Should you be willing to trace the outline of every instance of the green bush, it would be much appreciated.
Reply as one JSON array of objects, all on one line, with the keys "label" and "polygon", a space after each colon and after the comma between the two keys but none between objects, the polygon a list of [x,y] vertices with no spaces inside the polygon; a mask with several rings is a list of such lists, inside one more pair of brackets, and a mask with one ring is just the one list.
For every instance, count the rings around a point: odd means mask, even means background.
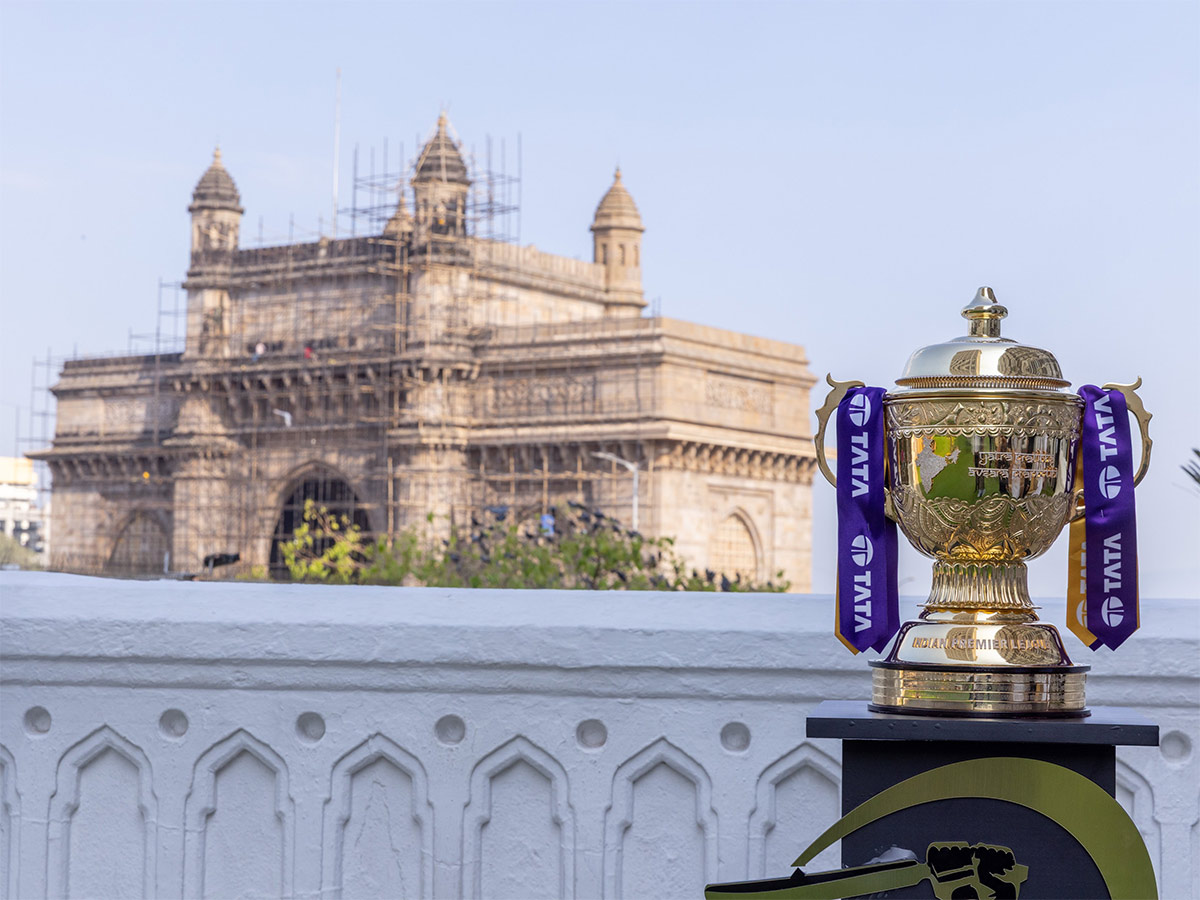
[{"label": "green bush", "polygon": [[590,590],[787,591],[789,584],[778,571],[775,580],[761,585],[716,572],[689,570],[669,537],[651,538],[628,529],[612,517],[576,504],[552,510],[555,518],[553,533],[546,533],[537,522],[509,521],[506,512],[489,524],[476,524],[469,530],[457,530],[440,542],[416,530],[406,530],[389,543],[384,537],[371,541],[344,516],[337,516],[310,500],[305,503],[304,520],[291,541],[281,544],[282,556],[294,580],[347,584],[352,583],[457,587],[586,589]]}]

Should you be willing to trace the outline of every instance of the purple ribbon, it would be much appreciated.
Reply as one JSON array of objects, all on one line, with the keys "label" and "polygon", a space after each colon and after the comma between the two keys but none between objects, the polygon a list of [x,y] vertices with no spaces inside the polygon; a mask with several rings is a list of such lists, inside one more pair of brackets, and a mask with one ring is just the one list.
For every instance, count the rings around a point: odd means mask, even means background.
[{"label": "purple ribbon", "polygon": [[1139,626],[1136,520],[1134,498],[1134,475],[1131,433],[1124,394],[1116,390],[1107,391],[1091,385],[1083,385],[1079,392],[1085,403],[1081,440],[1081,450],[1085,505],[1086,553],[1086,628],[1096,636],[1098,643],[1116,650]]},{"label": "purple ribbon", "polygon": [[897,569],[898,539],[895,525],[885,517],[885,451],[883,389],[875,387],[850,388],[837,409],[837,498],[838,520],[837,636],[856,653],[871,648],[881,653],[899,628]]}]

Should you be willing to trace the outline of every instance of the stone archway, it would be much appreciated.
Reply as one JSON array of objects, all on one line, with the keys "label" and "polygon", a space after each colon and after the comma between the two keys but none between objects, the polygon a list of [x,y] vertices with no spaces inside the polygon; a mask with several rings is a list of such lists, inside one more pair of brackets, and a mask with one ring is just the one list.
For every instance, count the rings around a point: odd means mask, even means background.
[{"label": "stone archway", "polygon": [[166,530],[156,516],[146,510],[139,510],[130,516],[120,531],[103,569],[106,574],[122,576],[161,574],[168,571],[170,544]]},{"label": "stone archway", "polygon": [[755,582],[761,577],[762,555],[751,521],[744,511],[737,509],[727,515],[711,535],[709,546],[709,568],[732,578],[739,574],[743,581]]},{"label": "stone archway", "polygon": [[[365,532],[370,530],[369,520],[364,505],[347,480],[329,470],[311,470],[296,478],[284,493],[272,536],[269,564],[270,577],[279,580],[286,580],[290,578],[280,546],[284,542],[292,539],[295,531],[303,522],[305,502],[311,499],[317,506],[327,508],[331,515],[339,518],[344,517]],[[318,539],[315,544],[316,552],[322,552],[332,544],[331,539]]]}]

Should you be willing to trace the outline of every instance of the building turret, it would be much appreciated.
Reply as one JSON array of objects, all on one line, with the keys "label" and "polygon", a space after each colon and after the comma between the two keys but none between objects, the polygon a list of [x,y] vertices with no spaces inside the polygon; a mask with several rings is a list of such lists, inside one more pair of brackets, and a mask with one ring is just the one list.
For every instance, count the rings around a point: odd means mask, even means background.
[{"label": "building turret", "polygon": [[400,192],[396,209],[391,217],[385,225],[383,232],[385,236],[402,240],[413,232],[414,226],[413,218],[407,208],[403,191]]},{"label": "building turret", "polygon": [[594,237],[594,262],[604,266],[606,289],[610,296],[610,302],[615,305],[641,307],[645,305],[642,288],[640,259],[641,239],[644,229],[640,215],[632,197],[622,183],[621,171],[618,166],[611,187],[599,203],[590,229]]},{"label": "building turret", "polygon": [[187,328],[185,352],[187,356],[227,356],[231,351],[228,341],[230,302],[228,280],[234,253],[238,248],[241,216],[244,212],[236,185],[222,163],[219,147],[214,150],[213,161],[197,183],[188,210],[191,214],[191,262],[185,287],[188,293]]},{"label": "building turret", "polygon": [[426,144],[419,156],[411,182],[415,197],[415,225],[419,235],[461,236],[466,234],[466,206],[470,180],[466,165],[456,144],[448,132],[447,116],[443,112],[439,117],[435,133]]},{"label": "building turret", "polygon": [[196,185],[191,203],[188,208],[192,218],[191,253],[214,251],[232,251],[238,248],[240,221],[244,210],[240,204],[240,198],[235,182],[222,164],[220,148],[214,150],[213,160]]}]

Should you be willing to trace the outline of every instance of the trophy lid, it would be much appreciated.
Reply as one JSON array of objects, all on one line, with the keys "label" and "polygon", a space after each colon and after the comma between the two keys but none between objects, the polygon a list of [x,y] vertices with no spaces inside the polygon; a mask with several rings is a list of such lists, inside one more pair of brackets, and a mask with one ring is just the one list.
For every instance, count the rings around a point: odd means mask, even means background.
[{"label": "trophy lid", "polygon": [[981,287],[971,302],[960,313],[970,323],[967,335],[919,349],[912,354],[897,385],[912,389],[950,389],[1061,390],[1071,384],[1063,378],[1057,359],[1049,351],[1025,345],[1000,335],[1000,323],[1009,311],[997,301],[991,287]]}]

